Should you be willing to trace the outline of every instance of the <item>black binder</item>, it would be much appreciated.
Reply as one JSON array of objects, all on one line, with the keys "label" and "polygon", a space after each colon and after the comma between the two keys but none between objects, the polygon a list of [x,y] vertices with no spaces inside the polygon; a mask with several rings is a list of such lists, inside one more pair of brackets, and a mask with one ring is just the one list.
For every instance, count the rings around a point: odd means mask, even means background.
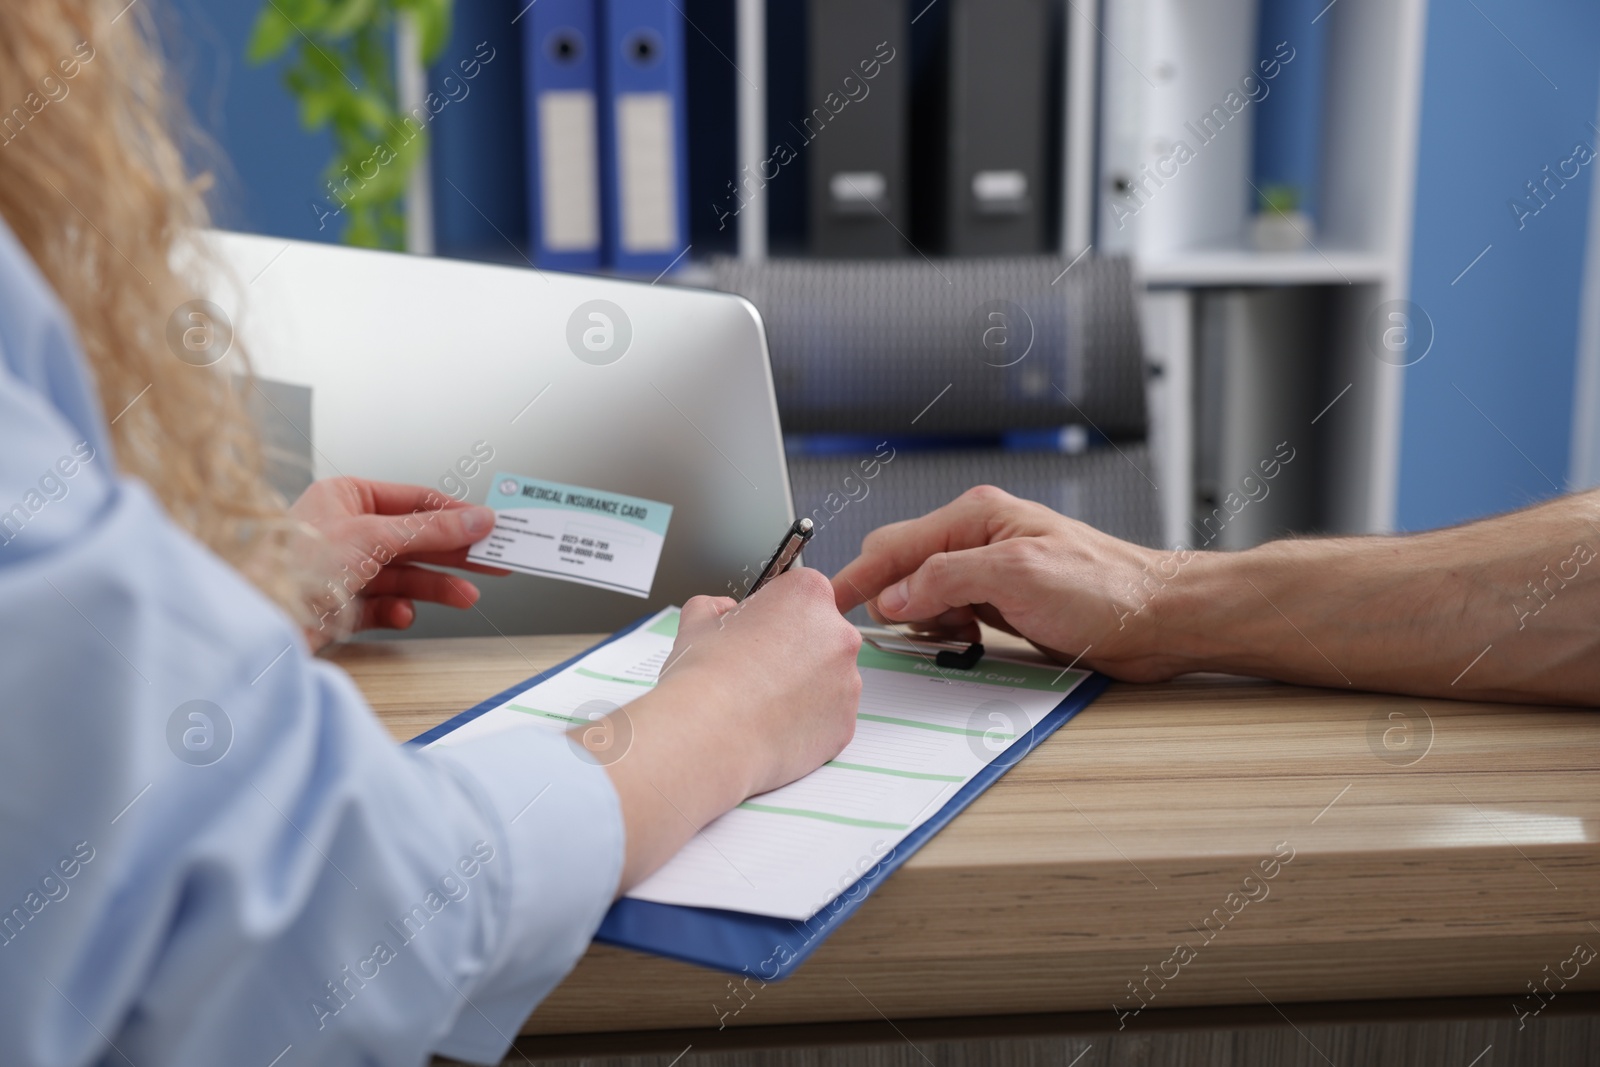
[{"label": "black binder", "polygon": [[1054,164],[1060,79],[1059,14],[1050,0],[943,0],[917,19],[918,49],[929,56],[916,84],[916,135],[913,148],[918,246],[947,255],[1022,255],[1053,251]]},{"label": "black binder", "polygon": [[815,255],[834,257],[884,257],[904,254],[909,226],[907,175],[909,144],[909,15],[906,0],[810,0],[808,17],[807,110],[774,136],[791,136],[807,163],[810,248]]}]

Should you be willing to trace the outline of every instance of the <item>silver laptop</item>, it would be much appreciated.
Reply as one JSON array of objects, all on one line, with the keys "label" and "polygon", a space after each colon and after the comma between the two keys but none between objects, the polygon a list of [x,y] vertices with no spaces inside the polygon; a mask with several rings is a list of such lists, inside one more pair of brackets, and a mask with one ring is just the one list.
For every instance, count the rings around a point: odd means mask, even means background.
[{"label": "silver laptop", "polygon": [[[672,511],[648,597],[531,575],[477,578],[484,597],[467,612],[422,605],[411,635],[479,635],[606,631],[699,593],[729,593],[760,567],[794,516],[763,327],[755,309],[741,298],[720,293],[231,234],[214,238],[229,272],[208,293],[282,403],[285,390],[310,389],[310,463],[315,476],[347,475],[427,485],[448,496],[483,504],[499,472],[670,504]],[[271,442],[278,469],[301,435],[286,412]]]}]

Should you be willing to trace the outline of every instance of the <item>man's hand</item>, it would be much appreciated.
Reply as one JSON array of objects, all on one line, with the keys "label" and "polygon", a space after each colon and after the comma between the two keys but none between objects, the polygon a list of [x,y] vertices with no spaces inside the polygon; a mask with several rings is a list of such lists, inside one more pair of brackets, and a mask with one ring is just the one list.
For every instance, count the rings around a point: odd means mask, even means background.
[{"label": "man's hand", "polygon": [[492,509],[464,504],[425,487],[333,477],[313,483],[290,509],[290,514],[320,534],[321,554],[315,565],[325,579],[314,607],[321,623],[306,634],[314,650],[330,642],[339,629],[408,628],[415,619],[415,601],[422,600],[464,609],[476,603],[480,591],[471,582],[420,564],[442,565],[500,576],[509,572],[466,562],[467,549],[488,534],[496,520]]},{"label": "man's hand", "polygon": [[1036,503],[1022,501],[994,487],[980,485],[927,516],[882,527],[864,539],[861,554],[832,580],[841,612],[863,603],[880,622],[904,622],[919,630],[975,641],[978,620],[1026,638],[1062,663],[1078,660],[1129,681],[1168,678],[1175,666],[1163,663],[1150,639],[1161,587],[1175,576],[1179,561],[1112,537]]},{"label": "man's hand", "polygon": [[841,611],[866,602],[876,618],[974,638],[977,619],[1021,635],[1050,654],[1131,681],[1159,681],[1187,671],[1223,671],[1297,683],[1455,698],[1600,704],[1600,524],[1600,491],[1579,494],[1457,528],[1405,536],[1291,539],[1237,552],[1156,551],[1135,546],[990,487],[980,487],[922,518],[883,527],[866,538],[861,555],[833,579]]}]

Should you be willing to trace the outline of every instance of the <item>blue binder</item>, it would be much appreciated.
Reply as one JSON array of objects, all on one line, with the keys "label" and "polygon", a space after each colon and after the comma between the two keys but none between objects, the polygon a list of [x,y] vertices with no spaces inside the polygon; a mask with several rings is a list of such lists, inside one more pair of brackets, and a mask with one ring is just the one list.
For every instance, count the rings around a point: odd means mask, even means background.
[{"label": "blue binder", "polygon": [[572,271],[595,270],[602,265],[604,221],[601,187],[601,54],[597,0],[543,0],[531,6],[523,22],[530,243],[537,266]]},{"label": "blue binder", "polygon": [[[623,898],[614,903],[599,927],[594,940],[693,964],[770,981],[786,978],[847,920],[878,885],[1025,755],[1100,695],[1109,683],[1108,677],[1094,673],[1077,687],[1035,727],[966,783],[940,810],[904,838],[893,851],[809,920],[799,921],[717,909],[680,906]],[[490,698],[406,743],[418,747],[431,743],[583,658],[592,648]],[[600,648],[635,630],[652,616],[646,615],[593,647]]]},{"label": "blue binder", "polygon": [[620,272],[655,276],[680,261],[687,248],[688,202],[684,18],[673,0],[603,0],[602,28],[606,46],[601,69],[605,104],[602,116],[607,265]]},{"label": "blue binder", "polygon": [[442,256],[522,265],[530,247],[526,132],[521,101],[525,92],[521,40],[506,40],[502,29],[522,5],[510,0],[506,3],[455,4],[450,41],[442,53],[444,61],[428,69],[428,90],[446,102],[428,127],[429,148],[425,165],[431,168],[435,252]]}]

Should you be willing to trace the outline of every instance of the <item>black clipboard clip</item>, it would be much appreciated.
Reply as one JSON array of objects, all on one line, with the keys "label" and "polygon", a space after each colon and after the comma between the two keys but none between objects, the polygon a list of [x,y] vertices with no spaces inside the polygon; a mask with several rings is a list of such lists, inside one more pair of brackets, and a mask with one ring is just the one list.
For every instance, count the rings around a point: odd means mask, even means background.
[{"label": "black clipboard clip", "polygon": [[939,650],[935,657],[936,666],[947,669],[972,670],[984,656],[984,645],[980,642],[973,642],[964,650],[959,652],[948,649]]}]

